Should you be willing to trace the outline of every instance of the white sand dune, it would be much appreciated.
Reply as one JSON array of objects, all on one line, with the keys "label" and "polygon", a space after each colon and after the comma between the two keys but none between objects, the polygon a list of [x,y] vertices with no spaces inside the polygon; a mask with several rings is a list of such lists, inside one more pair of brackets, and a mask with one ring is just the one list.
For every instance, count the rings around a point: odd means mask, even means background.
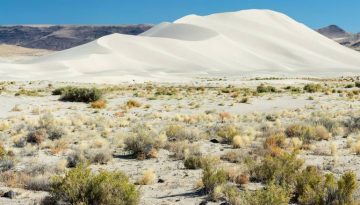
[{"label": "white sand dune", "polygon": [[157,81],[177,81],[196,76],[238,76],[264,74],[294,76],[298,75],[319,76],[354,74],[360,74],[360,53],[342,46],[283,14],[268,10],[246,10],[237,12],[215,14],[207,16],[188,15],[172,23],[162,23],[139,36],[134,36],[115,34],[103,37],[90,43],[46,56],[10,64],[0,62],[0,79],[29,80],[37,80],[41,79],[67,81],[97,82],[142,81],[150,80]]}]

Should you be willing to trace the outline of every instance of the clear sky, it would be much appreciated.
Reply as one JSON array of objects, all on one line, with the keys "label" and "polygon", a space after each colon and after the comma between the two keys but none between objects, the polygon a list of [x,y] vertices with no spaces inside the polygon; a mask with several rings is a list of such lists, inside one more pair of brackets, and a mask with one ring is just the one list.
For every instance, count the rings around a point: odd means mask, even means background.
[{"label": "clear sky", "polygon": [[360,32],[360,0],[0,0],[0,24],[123,24],[150,23],[155,24],[164,21],[172,21],[189,14],[193,14],[204,15],[218,12],[233,11],[255,8],[260,9],[270,9],[282,12],[299,21],[313,28],[317,28],[333,24],[338,25],[351,32]]}]

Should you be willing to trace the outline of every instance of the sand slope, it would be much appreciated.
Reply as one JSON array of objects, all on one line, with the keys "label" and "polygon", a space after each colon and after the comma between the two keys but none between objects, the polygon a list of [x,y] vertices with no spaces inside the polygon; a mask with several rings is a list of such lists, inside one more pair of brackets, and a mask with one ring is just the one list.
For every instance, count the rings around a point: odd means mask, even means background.
[{"label": "sand slope", "polygon": [[222,75],[234,76],[263,74],[302,75],[338,75],[360,73],[360,53],[342,46],[283,14],[268,10],[244,10],[244,11],[216,14],[205,16],[188,15],[172,23],[163,23],[138,36],[132,36],[116,34],[109,35],[87,44],[43,57],[11,64],[0,62],[0,79],[42,79],[99,82],[110,82],[140,80],[150,80],[165,81],[180,80],[190,76],[205,75],[209,76]]}]

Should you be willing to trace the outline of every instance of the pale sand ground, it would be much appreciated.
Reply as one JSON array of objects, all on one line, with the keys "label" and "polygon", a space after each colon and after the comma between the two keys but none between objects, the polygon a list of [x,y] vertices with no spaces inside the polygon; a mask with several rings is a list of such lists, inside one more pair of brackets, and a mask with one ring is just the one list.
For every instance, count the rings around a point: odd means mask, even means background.
[{"label": "pale sand ground", "polygon": [[51,52],[51,51],[40,49],[34,49],[17,46],[14,45],[0,44],[0,62],[11,62],[21,60],[29,59],[35,56],[41,56],[52,53]]},{"label": "pale sand ground", "polygon": [[[149,109],[137,108],[129,111],[124,119],[129,119],[130,125],[141,122],[152,124],[157,126],[177,122],[172,119],[177,115],[197,116],[208,110],[224,111],[240,117],[249,116],[249,119],[259,119],[235,123],[241,126],[259,127],[270,123],[263,119],[270,114],[284,116],[279,118],[284,126],[302,120],[310,119],[311,115],[316,112],[335,113],[344,113],[337,117],[341,118],[346,115],[359,113],[360,105],[357,100],[349,100],[336,94],[326,95],[322,93],[306,94],[292,94],[288,93],[270,94],[251,98],[249,104],[233,103],[233,99],[227,94],[220,95],[216,92],[212,92],[184,97],[180,99],[164,98],[150,100],[145,97],[134,97],[132,92],[116,92],[107,95],[108,104],[107,108],[96,113],[87,104],[62,102],[58,101],[58,96],[50,96],[47,90],[42,97],[14,96],[19,87],[26,89],[47,89],[48,82],[41,82],[25,83],[19,82],[7,86],[7,90],[0,94],[0,120],[19,120],[18,124],[36,121],[42,114],[50,111],[55,117],[68,120],[85,116],[91,119],[102,119],[98,123],[109,120],[116,124],[124,118],[114,118],[114,113],[120,110],[120,106],[130,99],[135,99],[143,104],[151,105]],[[177,161],[170,157],[171,153],[166,150],[160,150],[158,158],[141,161],[134,159],[115,157],[107,165],[90,165],[94,169],[121,170],[128,174],[134,182],[146,169],[153,169],[158,178],[164,179],[165,183],[157,183],[140,187],[142,194],[141,204],[147,205],[162,204],[200,204],[207,196],[197,194],[195,184],[201,177],[201,170],[186,170],[182,161]],[[300,156],[305,159],[305,163],[318,166],[322,169],[333,172],[338,175],[343,173],[347,170],[353,170],[360,177],[360,160],[359,155],[354,155],[346,145],[346,140],[340,136],[335,136],[329,141],[314,142],[315,150],[303,151]],[[15,168],[19,170],[27,170],[31,166],[36,163],[49,165],[65,158],[67,151],[62,154],[51,155],[45,150],[40,150],[37,154],[21,157]],[[37,192],[15,189],[1,186],[0,190],[6,191],[11,189],[21,193],[17,198],[12,200],[0,198],[0,204],[34,204],[34,201],[39,201],[47,192]],[[208,140],[200,140],[199,144],[204,154],[221,155],[233,149],[228,145],[210,143]],[[282,80],[276,81],[267,80],[263,81],[242,81],[237,83],[253,88],[262,82],[266,82],[281,88],[291,83],[296,86],[302,87],[306,81],[298,80]],[[336,157],[329,155],[329,147],[334,142],[338,148],[338,153]],[[10,147],[17,153],[21,153],[23,148],[11,147],[11,142],[5,139],[5,145]],[[211,82],[222,87],[228,86],[228,82]],[[125,131],[129,128],[115,128],[112,132]],[[262,143],[254,142],[252,146],[262,148]],[[76,140],[80,135],[76,133],[69,139]],[[82,140],[92,142],[93,138],[81,137]],[[190,105],[192,101],[201,106],[194,108]],[[89,135],[98,134],[97,129],[90,131]],[[17,104],[21,111],[11,111]],[[54,87],[65,86],[61,83],[53,83]],[[207,123],[199,122],[199,129]],[[313,96],[316,100],[308,100],[308,96]],[[80,86],[93,86],[86,84],[74,84]],[[84,133],[89,128],[83,127]],[[26,119],[22,123],[21,119]]]}]

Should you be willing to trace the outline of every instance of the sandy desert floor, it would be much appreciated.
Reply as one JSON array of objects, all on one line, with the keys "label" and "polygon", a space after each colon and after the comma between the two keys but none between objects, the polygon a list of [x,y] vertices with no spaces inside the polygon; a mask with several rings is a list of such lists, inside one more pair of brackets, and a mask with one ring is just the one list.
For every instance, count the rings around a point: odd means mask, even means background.
[{"label": "sandy desert floor", "polygon": [[[213,190],[205,192],[203,177],[204,169],[201,165],[193,167],[183,163],[192,158],[200,157],[212,162],[213,166],[226,171],[227,183],[237,188],[240,193],[260,189],[265,185],[251,168],[259,165],[267,154],[276,157],[284,152],[289,153],[296,152],[299,159],[303,160],[302,169],[310,165],[315,166],[322,173],[333,173],[336,178],[348,171],[353,171],[358,178],[360,174],[360,118],[360,88],[356,78],[318,79],[258,79],[241,80],[236,83],[221,79],[203,79],[191,84],[161,84],[157,83],[108,85],[50,82],[45,81],[27,82],[0,82],[0,132],[1,146],[5,153],[0,162],[0,192],[5,193],[11,190],[17,194],[12,198],[0,196],[0,204],[40,204],[43,199],[50,195],[52,176],[62,175],[71,169],[73,163],[87,162],[94,173],[100,170],[121,171],[127,174],[141,193],[140,204],[148,205],[161,204],[220,204],[229,200],[229,196]],[[52,95],[52,90],[66,86],[95,88],[103,90],[104,107],[98,109],[87,103],[59,101],[59,95]],[[133,156],[126,139],[130,136],[139,137],[144,131],[153,141],[151,150],[143,155]],[[308,138],[290,135],[294,125],[301,125],[315,132]],[[31,135],[41,135],[44,128],[39,127],[51,127],[51,134],[47,134],[40,140],[30,140]],[[275,145],[270,142],[275,133],[281,133],[286,137]],[[354,194],[355,199],[360,199],[360,193],[358,188]]]}]

